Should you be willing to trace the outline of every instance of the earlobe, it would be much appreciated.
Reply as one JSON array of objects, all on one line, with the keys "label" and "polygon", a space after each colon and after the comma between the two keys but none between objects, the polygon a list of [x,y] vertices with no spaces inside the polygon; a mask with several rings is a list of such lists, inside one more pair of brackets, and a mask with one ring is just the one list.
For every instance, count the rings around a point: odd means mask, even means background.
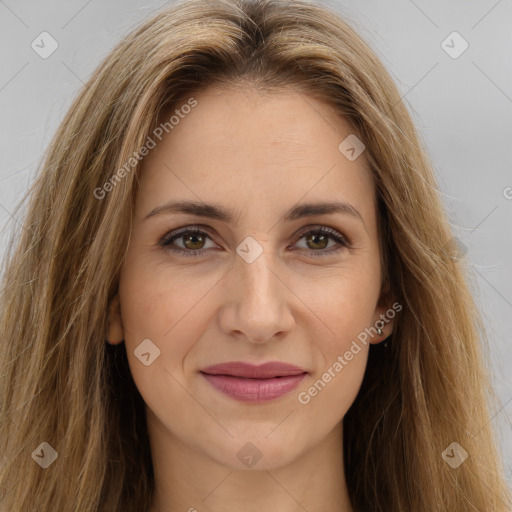
[{"label": "earlobe", "polygon": [[121,315],[119,295],[117,294],[113,299],[109,307],[108,323],[107,342],[112,345],[116,345],[122,343],[124,340],[124,335]]},{"label": "earlobe", "polygon": [[394,301],[390,291],[390,287],[388,282],[385,282],[375,311],[375,317],[373,325],[375,334],[369,343],[378,344],[386,340],[390,336],[393,331],[394,319],[398,311],[402,309],[398,302]]}]

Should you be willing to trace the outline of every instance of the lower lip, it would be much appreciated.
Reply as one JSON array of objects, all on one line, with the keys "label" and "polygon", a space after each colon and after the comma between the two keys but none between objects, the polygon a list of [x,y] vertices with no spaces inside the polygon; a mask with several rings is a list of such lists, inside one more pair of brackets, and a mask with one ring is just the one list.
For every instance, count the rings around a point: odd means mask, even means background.
[{"label": "lower lip", "polygon": [[215,388],[225,394],[237,400],[247,402],[264,402],[276,399],[296,388],[306,375],[306,373],[291,376],[287,376],[263,379],[258,379],[238,377],[222,375],[213,375],[202,373],[206,380]]}]

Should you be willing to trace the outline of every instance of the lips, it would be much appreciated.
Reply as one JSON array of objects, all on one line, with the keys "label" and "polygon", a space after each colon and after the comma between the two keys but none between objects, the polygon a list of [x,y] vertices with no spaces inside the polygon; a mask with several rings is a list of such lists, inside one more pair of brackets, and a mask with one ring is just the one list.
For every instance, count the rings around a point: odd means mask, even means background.
[{"label": "lips", "polygon": [[282,377],[302,374],[306,372],[304,369],[284,363],[276,362],[271,362],[256,366],[251,364],[240,362],[229,362],[208,367],[200,371],[212,375],[224,375],[257,379],[264,379],[276,377]]},{"label": "lips", "polygon": [[279,362],[270,362],[257,366],[241,362],[229,362],[208,367],[201,370],[202,376],[217,390],[239,401],[252,402],[261,402],[276,399],[286,394],[296,387],[309,372],[299,367]]}]

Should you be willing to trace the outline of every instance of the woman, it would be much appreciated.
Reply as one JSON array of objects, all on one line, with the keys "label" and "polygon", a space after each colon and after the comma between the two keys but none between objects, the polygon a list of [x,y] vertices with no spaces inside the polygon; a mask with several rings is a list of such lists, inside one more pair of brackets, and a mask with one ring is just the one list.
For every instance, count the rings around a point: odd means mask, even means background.
[{"label": "woman", "polygon": [[464,262],[457,257],[429,163],[409,115],[389,75],[365,43],[336,13],[304,1],[190,1],[163,11],[126,37],[99,67],[68,112],[50,146],[40,177],[32,188],[24,228],[6,266],[1,308],[2,364],[0,443],[4,458],[0,472],[1,510],[124,511],[226,510],[333,511],[506,511],[511,502],[490,425],[492,394],[482,356],[482,325],[465,280]]}]

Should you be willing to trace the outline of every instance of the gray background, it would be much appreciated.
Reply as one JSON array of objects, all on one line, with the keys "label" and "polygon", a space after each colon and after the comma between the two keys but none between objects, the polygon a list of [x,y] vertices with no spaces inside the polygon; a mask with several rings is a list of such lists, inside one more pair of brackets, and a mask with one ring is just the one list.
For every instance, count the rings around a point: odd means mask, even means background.
[{"label": "gray background", "polygon": [[[375,0],[323,0],[342,13],[378,54],[394,78],[416,122],[435,167],[442,196],[457,236],[467,249],[466,257],[470,265],[474,293],[483,313],[490,340],[493,382],[501,403],[492,421],[500,439],[510,482],[512,469],[512,377],[509,369],[512,364],[512,167],[512,74],[510,57],[512,46],[512,0],[449,1],[405,0],[382,2]],[[13,213],[17,203],[32,181],[43,152],[72,100],[91,73],[122,36],[169,2],[76,0],[30,1],[0,0],[0,104],[2,137],[0,141],[0,255],[2,259],[10,231],[18,225]],[[42,59],[30,46],[42,31],[48,31],[58,43],[58,48],[48,59]],[[457,58],[450,57],[440,44],[455,30],[469,43],[468,49]],[[456,50],[461,47],[458,41],[447,41]]]}]

